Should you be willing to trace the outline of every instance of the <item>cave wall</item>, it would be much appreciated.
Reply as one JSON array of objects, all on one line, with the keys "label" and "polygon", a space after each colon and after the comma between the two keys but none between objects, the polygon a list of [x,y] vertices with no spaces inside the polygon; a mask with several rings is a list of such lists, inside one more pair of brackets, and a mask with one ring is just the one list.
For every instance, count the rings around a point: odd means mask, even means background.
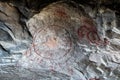
[{"label": "cave wall", "polygon": [[120,78],[120,64],[119,66],[120,60],[120,30],[119,26],[120,16],[119,8],[118,6],[120,2],[119,0],[110,0],[112,1],[105,0],[101,0],[97,1],[93,0],[86,1],[72,0],[65,0],[61,1],[57,0],[53,0],[49,1],[45,0],[5,0],[1,0],[0,3],[0,80],[119,80]]}]

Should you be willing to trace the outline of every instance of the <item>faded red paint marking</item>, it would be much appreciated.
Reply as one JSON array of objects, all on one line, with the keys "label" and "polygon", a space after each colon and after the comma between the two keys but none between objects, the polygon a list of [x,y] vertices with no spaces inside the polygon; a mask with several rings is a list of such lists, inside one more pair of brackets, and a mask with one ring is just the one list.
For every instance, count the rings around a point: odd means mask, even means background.
[{"label": "faded red paint marking", "polygon": [[83,25],[84,25],[91,30],[97,31],[97,29],[93,20],[90,18],[82,16],[80,19],[80,20],[82,24]]},{"label": "faded red paint marking", "polygon": [[96,78],[92,78],[88,80],[99,80],[101,79],[94,77]]},{"label": "faded red paint marking", "polygon": [[84,38],[85,36],[87,39],[88,40],[92,43],[98,44],[95,42],[97,41],[95,40],[100,41],[100,39],[98,35],[96,30],[88,27],[84,25],[85,26],[81,26],[78,30],[78,34],[80,39]]},{"label": "faded red paint marking", "polygon": [[77,32],[79,36],[79,38],[80,40],[85,37],[89,42],[97,45],[107,45],[109,42],[105,37],[104,40],[101,40],[98,34],[97,29],[95,26],[95,24],[93,20],[89,18],[82,16],[80,19],[81,22],[83,26],[80,26],[80,27]]},{"label": "faded red paint marking", "polygon": [[95,31],[91,31],[87,33],[87,38],[91,43],[95,43],[95,44],[99,45],[100,40],[101,41],[100,37],[99,37],[97,32]]},{"label": "faded red paint marking", "polygon": [[60,7],[56,7],[54,12],[54,16],[55,15],[61,18],[68,18],[69,16],[66,12],[64,8]]},{"label": "faded red paint marking", "polygon": [[[44,52],[41,52],[41,50],[39,49],[40,46],[43,46],[43,44],[41,42],[40,43],[36,41],[41,39],[39,39],[40,34],[42,33],[42,30],[44,32],[44,30],[48,30],[46,28],[45,29],[40,29],[36,31],[36,34],[34,35],[34,37],[33,37],[33,48],[35,53],[41,57],[46,59],[52,59],[52,60],[61,59],[66,56],[68,53],[71,52],[72,49],[72,43],[70,37],[68,36],[69,34],[68,35],[65,35],[63,42],[65,42],[64,46],[66,46],[70,48],[66,50],[65,48],[64,53],[62,54],[63,55],[57,58],[53,58],[54,55],[54,52],[51,52],[46,50]],[[60,29],[64,30],[64,27],[62,29],[61,26],[58,26],[58,25],[50,25],[49,27],[51,26],[52,27],[52,26],[56,26],[56,28],[60,28]],[[42,56],[42,54],[47,56]],[[44,45],[45,47],[46,45]],[[55,48],[52,46],[53,48]],[[50,40],[49,43],[50,43]],[[63,43],[62,46],[63,46]],[[46,52],[44,53],[44,52]],[[46,53],[48,53],[46,54]],[[48,28],[48,27],[47,27]],[[47,32],[47,31],[46,31]],[[47,33],[46,33],[47,34]],[[48,33],[49,34],[49,33]],[[47,42],[48,43],[48,42]],[[44,43],[45,44],[45,43]],[[60,43],[59,43],[60,44]],[[47,45],[48,46],[48,45]],[[52,49],[52,48],[51,48]],[[63,48],[64,49],[64,48]]]},{"label": "faded red paint marking", "polygon": [[[30,61],[34,62],[41,65],[42,63],[43,65],[43,62],[47,61],[45,60],[50,61],[50,65],[52,66],[53,62],[52,64],[51,61],[58,59],[56,60],[58,60],[63,58],[71,52],[73,43],[72,44],[71,37],[67,36],[66,35],[65,38],[63,40],[63,42],[67,43],[68,49],[69,50],[64,49],[66,50],[64,54],[64,55],[61,56],[53,59],[51,58],[52,56],[51,52],[50,54],[47,55],[49,56],[41,56],[42,52],[39,50],[39,46],[40,48],[41,44],[35,42],[35,40],[42,40],[38,38],[40,37],[36,37],[41,34],[38,33],[40,32],[45,29],[40,29],[38,30],[37,30],[33,37],[33,42],[30,47],[26,52],[27,53],[23,53],[26,54],[24,55],[28,57]],[[63,63],[61,62],[56,63],[58,62],[54,62],[57,64],[56,66],[62,67],[64,63],[65,64],[68,60],[69,59],[66,60],[65,58],[65,61]],[[50,25],[53,26],[61,27],[62,26],[54,25]],[[51,72],[52,71],[54,71],[54,68],[51,67]],[[32,64],[30,67],[32,68]],[[69,34],[68,31],[67,33]],[[61,63],[61,65],[59,64],[60,63]],[[67,37],[67,40],[66,38]]]},{"label": "faded red paint marking", "polygon": [[81,26],[78,30],[78,33],[80,40],[85,37],[89,42],[97,45],[107,45],[109,42],[105,37],[103,41],[102,41],[99,36],[97,32],[97,29],[93,28],[95,27],[90,27],[83,25],[85,26]]}]

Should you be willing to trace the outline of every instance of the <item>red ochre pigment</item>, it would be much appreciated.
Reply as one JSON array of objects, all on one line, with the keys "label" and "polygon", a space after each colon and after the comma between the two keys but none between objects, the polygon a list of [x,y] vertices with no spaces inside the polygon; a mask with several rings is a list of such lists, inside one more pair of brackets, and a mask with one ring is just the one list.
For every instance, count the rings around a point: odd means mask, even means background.
[{"label": "red ochre pigment", "polygon": [[[61,42],[61,45],[59,41],[58,45],[62,46],[66,46],[70,48],[68,49],[64,48],[64,53],[61,54],[63,55],[57,58],[56,59],[54,55],[58,55],[57,54],[53,52],[48,52],[50,51],[46,50],[46,47],[44,51],[45,52],[41,52],[41,49],[40,51],[39,47],[43,47],[44,46],[43,43],[39,42],[37,42],[37,40],[41,40],[43,39],[39,37],[42,35],[39,35],[45,32],[44,30],[46,30],[50,30],[46,28],[47,29],[38,29],[38,32],[37,30],[35,36],[34,34],[33,44],[34,44],[33,48],[35,53],[41,57],[47,59],[53,59],[51,60],[61,59],[67,55],[67,54],[71,52],[72,48],[72,44],[71,39],[69,35],[70,34],[64,34],[63,38],[64,37],[63,41],[61,37],[61,39],[64,43],[63,45]],[[54,28],[55,27],[62,31],[65,29],[60,26],[56,25],[52,25],[49,27]],[[46,53],[49,53],[47,54],[45,55],[47,56],[43,56],[41,55]],[[47,34],[47,31],[46,32],[44,35],[49,34],[48,32]],[[46,39],[47,39],[47,37],[43,37]],[[58,48],[60,47],[58,46],[57,46]],[[48,43],[47,41],[46,43]],[[54,50],[54,47],[53,48]],[[59,53],[60,55],[60,52]]]},{"label": "red ochre pigment", "polygon": [[105,37],[103,42],[102,40],[101,40],[97,32],[97,28],[96,30],[95,27],[89,27],[84,25],[82,26],[78,29],[78,33],[79,37],[80,40],[85,37],[89,42],[97,45],[107,45],[109,43],[107,39]]},{"label": "red ochre pigment", "polygon": [[85,37],[88,39],[86,40],[88,40],[92,43],[98,44],[93,40],[98,40],[99,42],[100,39],[97,33],[97,31],[92,28],[90,28],[84,25],[85,26],[81,26],[78,30],[78,34],[80,39],[81,39]]},{"label": "red ochre pigment", "polygon": [[54,15],[59,17],[62,18],[68,18],[69,17],[67,13],[66,13],[64,8],[60,7],[57,7],[54,12]]},{"label": "red ochre pigment", "polygon": [[82,24],[82,26],[80,26],[80,27],[77,32],[78,32],[79,38],[80,40],[85,37],[90,43],[98,45],[107,45],[109,42],[105,37],[104,40],[101,39],[98,34],[97,29],[93,20],[89,18],[82,16],[83,17],[79,18]]},{"label": "red ochre pigment", "polygon": [[99,80],[101,79],[94,77],[96,78],[92,78],[88,80]]}]

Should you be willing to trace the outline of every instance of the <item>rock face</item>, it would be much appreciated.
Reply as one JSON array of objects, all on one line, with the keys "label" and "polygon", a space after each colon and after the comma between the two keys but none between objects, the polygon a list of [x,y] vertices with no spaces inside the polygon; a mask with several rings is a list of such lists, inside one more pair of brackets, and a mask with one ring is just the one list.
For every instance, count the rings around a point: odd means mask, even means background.
[{"label": "rock face", "polygon": [[[18,58],[22,56],[22,52],[24,52],[28,47],[31,41],[31,38],[27,31],[27,29],[26,31],[24,27],[23,29],[23,25],[21,25],[19,20],[20,16],[19,18],[20,15],[16,8],[6,3],[4,3],[0,2],[0,47],[1,45],[0,52],[0,64],[4,64],[2,65],[9,63],[7,64],[12,63],[15,61],[16,63],[16,60]],[[15,60],[14,58],[15,58],[16,58]]]},{"label": "rock face", "polygon": [[25,5],[29,0],[25,2],[23,0],[24,6],[23,4],[15,5],[18,3],[10,3],[0,2],[0,79],[3,80],[120,80],[120,53],[119,48],[120,50],[119,38],[120,30],[119,26],[120,26],[119,22],[120,20],[118,15],[112,10],[105,7],[100,7],[94,10],[91,6],[77,3],[73,1],[58,1],[50,4],[38,10],[36,9],[34,10],[38,5],[29,9],[27,8],[30,4],[26,7]]}]

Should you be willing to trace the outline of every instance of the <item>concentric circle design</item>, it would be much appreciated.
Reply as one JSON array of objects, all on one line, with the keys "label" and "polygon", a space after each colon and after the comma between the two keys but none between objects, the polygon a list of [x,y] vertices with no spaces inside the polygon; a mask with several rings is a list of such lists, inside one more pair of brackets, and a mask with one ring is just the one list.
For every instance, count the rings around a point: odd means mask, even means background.
[{"label": "concentric circle design", "polygon": [[35,46],[33,47],[36,54],[43,58],[55,60],[57,59],[61,59],[71,52],[72,50],[72,42],[70,36],[70,34],[64,27],[56,25],[51,25],[47,27],[44,27],[42,30],[41,28],[37,30],[34,36],[33,45]]}]

